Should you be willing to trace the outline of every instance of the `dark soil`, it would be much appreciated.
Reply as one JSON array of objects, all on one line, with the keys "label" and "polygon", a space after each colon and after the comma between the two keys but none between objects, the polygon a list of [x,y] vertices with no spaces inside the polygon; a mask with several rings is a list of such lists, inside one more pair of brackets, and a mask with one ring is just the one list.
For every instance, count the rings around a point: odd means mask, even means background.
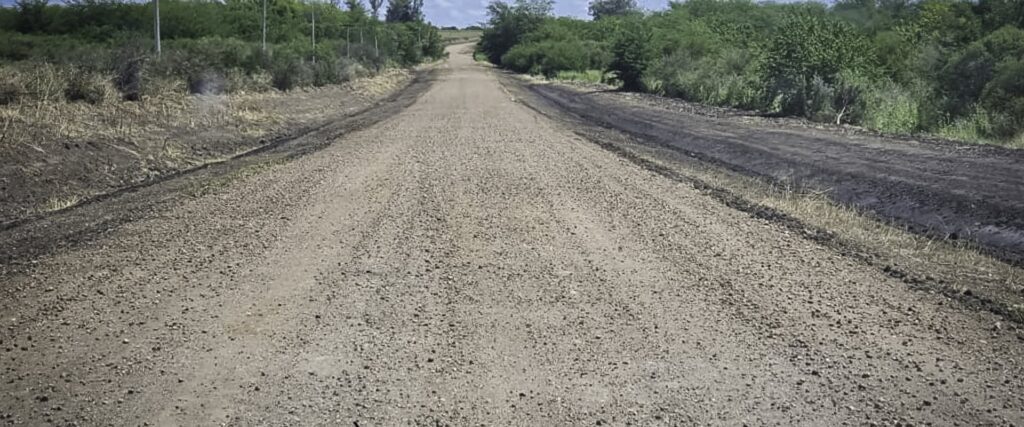
[{"label": "dark soil", "polygon": [[850,205],[905,226],[910,230],[940,238],[971,240],[995,256],[1016,264],[1024,263],[1024,152],[1001,148],[881,137],[857,132],[837,132],[833,130],[774,124],[770,121],[752,123],[736,114],[714,115],[682,112],[668,101],[662,106],[630,101],[624,94],[595,90],[585,90],[552,84],[533,84],[526,88],[541,102],[595,124],[625,132],[636,137],[643,143],[665,148],[748,175],[760,177],[797,189],[823,192],[838,202]]}]

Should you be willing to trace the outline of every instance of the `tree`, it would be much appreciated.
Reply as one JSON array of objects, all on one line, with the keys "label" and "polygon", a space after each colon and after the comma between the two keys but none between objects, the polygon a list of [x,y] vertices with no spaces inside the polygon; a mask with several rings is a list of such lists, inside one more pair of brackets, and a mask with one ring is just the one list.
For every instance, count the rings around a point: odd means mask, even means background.
[{"label": "tree", "polygon": [[368,0],[368,1],[372,15],[375,20],[379,20],[379,12],[381,7],[383,6],[384,0]]},{"label": "tree", "polygon": [[1024,28],[1024,1],[1016,0],[979,0],[977,10],[982,16],[985,23],[989,30],[995,30],[1004,26],[1009,25],[1015,26],[1019,28]]},{"label": "tree", "polygon": [[344,0],[344,3],[348,11],[353,13],[360,17],[366,16],[367,12],[366,8],[361,0]]},{"label": "tree", "polygon": [[593,0],[589,6],[589,12],[595,21],[605,17],[612,16],[621,16],[638,13],[639,9],[636,0]]},{"label": "tree", "polygon": [[386,22],[421,22],[423,19],[422,6],[423,8],[423,0],[390,0],[388,6],[386,13]]},{"label": "tree", "polygon": [[500,64],[502,58],[512,47],[521,42],[526,35],[539,28],[551,14],[553,9],[553,0],[517,0],[513,5],[499,0],[495,0],[487,6],[488,20],[479,44],[480,49],[488,56],[488,60],[495,64]]},{"label": "tree", "polygon": [[48,0],[19,0],[15,2],[15,6],[17,13],[15,24],[17,31],[24,33],[42,32],[46,30],[48,23],[46,11]]},{"label": "tree", "polygon": [[630,20],[622,24],[617,30],[613,40],[612,49],[613,60],[609,66],[609,71],[615,72],[618,78],[622,82],[624,90],[636,91],[644,89],[642,79],[653,57],[653,52],[651,40],[652,36],[650,29],[638,20]]}]

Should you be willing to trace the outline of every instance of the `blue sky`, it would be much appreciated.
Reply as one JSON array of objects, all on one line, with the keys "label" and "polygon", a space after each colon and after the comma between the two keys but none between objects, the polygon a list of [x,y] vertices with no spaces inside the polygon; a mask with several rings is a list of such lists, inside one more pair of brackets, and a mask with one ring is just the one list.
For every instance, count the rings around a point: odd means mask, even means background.
[{"label": "blue sky", "polygon": [[[439,26],[454,26],[463,27],[478,24],[486,19],[486,7],[490,0],[424,0],[424,11],[428,20]],[[560,16],[587,17],[587,8],[590,0],[555,0],[555,14]],[[667,0],[637,0],[642,5],[646,4],[650,8],[662,8],[667,4]]]},{"label": "blue sky", "polygon": [[[429,21],[438,26],[452,26],[463,27],[478,24],[486,19],[486,7],[490,0],[424,0],[424,12]],[[588,16],[587,11],[589,0],[555,0],[555,14],[561,16],[569,16],[583,18]],[[636,0],[643,9],[656,10],[667,8],[668,0]],[[773,0],[779,3],[787,3],[805,0]],[[828,0],[818,0],[828,2]]]},{"label": "blue sky", "polygon": [[[424,12],[429,21],[438,26],[451,26],[464,27],[478,24],[486,19],[486,7],[491,0],[424,0]],[[588,17],[587,11],[589,0],[555,0],[555,15],[583,18]],[[668,0],[636,0],[643,9],[656,10],[663,9],[668,5]],[[15,0],[0,0],[0,5],[8,6],[13,4]],[[778,2],[791,2],[804,0],[774,0]],[[51,2],[58,2],[61,0],[51,0]]]}]

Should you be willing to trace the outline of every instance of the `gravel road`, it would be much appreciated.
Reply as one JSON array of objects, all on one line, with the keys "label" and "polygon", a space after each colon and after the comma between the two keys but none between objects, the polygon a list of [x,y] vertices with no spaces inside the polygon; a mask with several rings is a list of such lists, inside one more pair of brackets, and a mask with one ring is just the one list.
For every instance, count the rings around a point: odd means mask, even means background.
[{"label": "gravel road", "polygon": [[[908,289],[905,284],[771,224],[725,206],[683,184],[664,179],[573,135],[572,131],[515,102],[489,69],[474,63],[463,47],[455,47],[435,82],[416,101],[388,119],[334,139],[326,148],[243,175],[212,192],[182,197],[82,242],[29,260],[6,262],[0,271],[0,421],[12,424],[149,425],[531,425],[852,424],[1021,425],[1024,421],[1024,334],[993,314],[966,309],[938,295]],[[88,207],[99,213],[109,200]]]}]

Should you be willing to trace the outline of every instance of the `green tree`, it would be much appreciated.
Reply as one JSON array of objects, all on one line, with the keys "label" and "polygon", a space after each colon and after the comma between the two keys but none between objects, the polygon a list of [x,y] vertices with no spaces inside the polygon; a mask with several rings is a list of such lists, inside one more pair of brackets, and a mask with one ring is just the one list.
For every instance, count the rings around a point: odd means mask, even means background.
[{"label": "green tree", "polygon": [[495,0],[487,7],[488,21],[478,45],[479,49],[486,54],[492,63],[501,64],[501,58],[513,47],[521,42],[530,33],[539,28],[551,16],[553,5],[553,0],[517,0],[513,5],[500,0]]},{"label": "green tree", "polygon": [[384,3],[384,0],[368,0],[372,16],[375,20],[379,20],[379,14],[380,10]]},{"label": "green tree", "polygon": [[844,71],[855,74],[870,74],[874,69],[875,59],[872,47],[865,37],[848,24],[831,17],[800,13],[790,16],[778,29],[766,47],[763,73],[771,95],[779,99],[781,111],[791,114],[806,115],[812,87],[816,80],[825,85],[835,84],[840,72]]},{"label": "green tree", "polygon": [[348,11],[354,14],[356,18],[366,16],[368,11],[367,11],[366,7],[361,0],[345,0],[344,3]]},{"label": "green tree", "polygon": [[642,79],[648,67],[653,56],[653,50],[651,44],[652,32],[639,20],[626,20],[620,25],[613,39],[611,48],[612,58],[609,68],[621,82],[623,90],[644,90]]},{"label": "green tree", "polygon": [[386,13],[386,22],[398,23],[399,22],[419,22],[423,20],[423,15],[422,10],[423,4],[423,0],[389,0],[388,7]]},{"label": "green tree", "polygon": [[1019,28],[1024,28],[1024,1],[1016,0],[979,0],[977,9],[978,13],[982,16],[982,20],[988,30],[994,30],[1009,25],[1015,26]]},{"label": "green tree", "polygon": [[46,31],[49,23],[46,11],[49,0],[17,0],[14,5],[17,11],[15,22],[16,30],[23,33],[34,33]]},{"label": "green tree", "polygon": [[623,16],[638,13],[639,9],[636,0],[593,0],[589,5],[588,9],[591,16],[596,20],[612,16]]}]

